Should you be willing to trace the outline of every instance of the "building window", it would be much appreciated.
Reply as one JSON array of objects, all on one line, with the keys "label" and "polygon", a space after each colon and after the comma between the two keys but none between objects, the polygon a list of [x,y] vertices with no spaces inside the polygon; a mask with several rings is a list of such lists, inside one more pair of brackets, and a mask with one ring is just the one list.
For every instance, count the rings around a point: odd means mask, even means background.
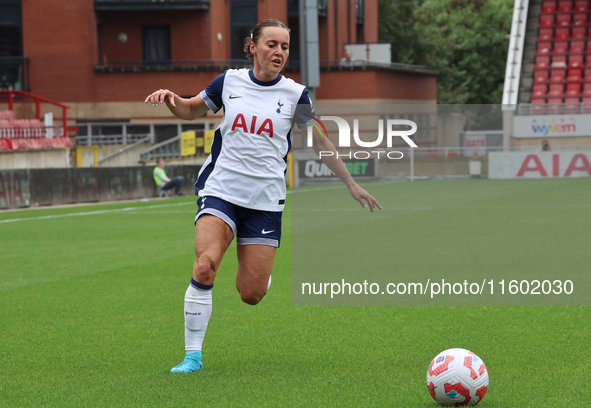
[{"label": "building window", "polygon": [[328,0],[318,0],[318,16],[323,17],[327,17],[328,13]]},{"label": "building window", "polygon": [[244,39],[250,35],[252,30],[258,22],[258,17],[257,0],[231,0],[230,14],[231,34],[231,59],[236,60],[241,60],[245,59],[244,46]]},{"label": "building window", "polygon": [[145,65],[156,64],[170,64],[171,60],[171,45],[170,26],[143,26],[142,29],[143,57],[143,62]]},{"label": "building window", "polygon": [[364,0],[356,0],[356,16],[357,24],[364,24]]},{"label": "building window", "polygon": [[23,58],[21,4],[20,0],[5,0],[0,2],[0,89],[7,90],[15,89],[20,90],[27,89],[24,83],[26,78],[26,69],[25,58]]}]

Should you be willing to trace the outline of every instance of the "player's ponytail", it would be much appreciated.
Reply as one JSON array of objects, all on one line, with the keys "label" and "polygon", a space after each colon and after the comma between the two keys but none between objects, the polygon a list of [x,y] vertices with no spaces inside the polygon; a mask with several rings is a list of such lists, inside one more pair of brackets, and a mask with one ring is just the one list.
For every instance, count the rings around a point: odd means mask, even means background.
[{"label": "player's ponytail", "polygon": [[252,34],[244,39],[244,51],[246,56],[250,61],[254,61],[254,55],[250,51],[250,46],[253,41],[256,45],[262,33],[263,28],[268,27],[280,27],[285,29],[290,33],[290,29],[283,23],[277,20],[273,19],[267,19],[260,22],[256,25],[252,31]]}]

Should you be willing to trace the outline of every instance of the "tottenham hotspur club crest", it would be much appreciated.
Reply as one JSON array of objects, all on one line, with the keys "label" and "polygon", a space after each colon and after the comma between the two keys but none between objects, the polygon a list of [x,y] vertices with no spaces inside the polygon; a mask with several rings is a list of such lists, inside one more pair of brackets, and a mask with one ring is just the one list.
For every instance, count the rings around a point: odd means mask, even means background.
[{"label": "tottenham hotspur club crest", "polygon": [[275,111],[278,113],[281,113],[281,107],[284,105],[280,103],[282,102],[279,100],[278,103],[279,108]]}]

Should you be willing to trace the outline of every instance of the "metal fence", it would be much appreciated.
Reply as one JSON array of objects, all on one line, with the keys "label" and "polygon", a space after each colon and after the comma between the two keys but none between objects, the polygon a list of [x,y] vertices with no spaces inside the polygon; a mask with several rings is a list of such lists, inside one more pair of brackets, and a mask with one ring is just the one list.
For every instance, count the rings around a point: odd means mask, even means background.
[{"label": "metal fence", "polygon": [[571,103],[549,104],[519,104],[517,108],[516,114],[525,116],[528,115],[550,115],[573,114],[591,114],[591,102],[585,102],[581,103]]},{"label": "metal fence", "polygon": [[173,138],[155,145],[142,152],[139,159],[143,162],[160,158],[166,159],[171,158],[176,158],[181,157],[181,134]]},{"label": "metal fence", "polygon": [[147,123],[147,124],[112,122],[95,122],[91,123],[79,123],[78,126],[80,135],[76,137],[76,145],[127,145],[137,143],[147,138],[149,143],[161,143],[180,135],[184,131],[192,130],[201,131],[205,129],[210,129],[214,127],[214,122],[198,123],[176,122],[178,123]]}]

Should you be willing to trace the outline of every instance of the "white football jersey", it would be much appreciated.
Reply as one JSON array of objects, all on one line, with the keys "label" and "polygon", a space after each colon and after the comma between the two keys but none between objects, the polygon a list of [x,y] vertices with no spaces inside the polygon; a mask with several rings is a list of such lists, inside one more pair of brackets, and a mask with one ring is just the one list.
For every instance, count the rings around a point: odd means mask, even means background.
[{"label": "white football jersey", "polygon": [[[215,196],[242,207],[251,209],[276,212],[283,210],[286,196],[285,176],[287,155],[291,147],[290,134],[297,105],[307,104],[313,113],[305,87],[280,75],[273,81],[263,82],[256,79],[251,69],[228,70],[214,79],[200,95],[210,109],[215,112],[224,109],[224,117],[215,132],[210,155],[200,171],[194,190],[198,196]],[[306,124],[301,119],[299,125]]]}]

